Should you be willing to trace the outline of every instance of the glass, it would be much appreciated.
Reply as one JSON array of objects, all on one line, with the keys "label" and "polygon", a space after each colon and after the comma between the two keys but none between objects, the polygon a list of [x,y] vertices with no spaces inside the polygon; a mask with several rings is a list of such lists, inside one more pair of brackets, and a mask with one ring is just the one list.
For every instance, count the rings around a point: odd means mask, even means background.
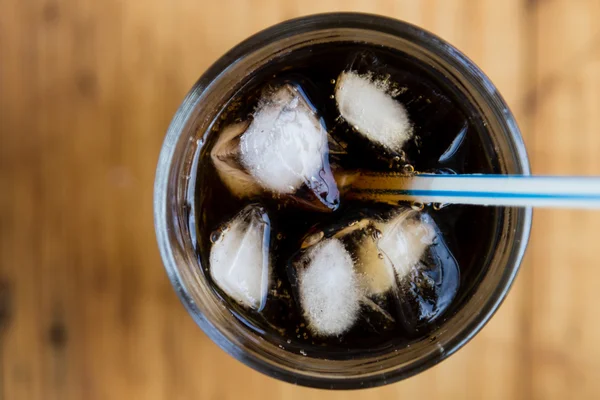
[{"label": "glass", "polygon": [[228,52],[204,73],[184,100],[169,127],[159,159],[155,184],[154,213],[158,244],[170,280],[186,308],[205,333],[226,352],[258,371],[285,381],[320,388],[345,389],[377,386],[401,380],[429,368],[451,355],[471,339],[491,317],[506,295],[517,273],[528,241],[532,211],[527,208],[505,208],[498,245],[479,284],[461,309],[440,326],[430,339],[421,341],[408,348],[381,356],[349,360],[327,360],[310,358],[288,352],[265,340],[249,330],[235,318],[207,284],[192,243],[195,228],[191,218],[198,150],[216,115],[246,79],[277,55],[314,44],[348,41],[366,42],[402,51],[443,72],[477,109],[489,133],[487,152],[497,159],[504,174],[529,174],[528,160],[518,127],[511,113],[495,87],[477,66],[456,49],[441,39],[415,26],[385,17],[348,13],[334,13],[306,17],[284,22],[252,36]]}]

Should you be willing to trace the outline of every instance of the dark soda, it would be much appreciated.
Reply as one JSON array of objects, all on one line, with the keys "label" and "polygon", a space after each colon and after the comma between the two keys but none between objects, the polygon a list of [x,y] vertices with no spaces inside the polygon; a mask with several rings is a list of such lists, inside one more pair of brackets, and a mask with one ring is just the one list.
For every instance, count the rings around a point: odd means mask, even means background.
[{"label": "dark soda", "polygon": [[[195,192],[196,250],[206,278],[227,307],[246,327],[283,349],[312,357],[332,359],[347,359],[399,350],[415,342],[428,339],[436,329],[461,308],[483,276],[496,245],[503,214],[502,208],[433,204],[425,205],[405,203],[394,205],[348,199],[341,192],[338,203],[329,210],[316,210],[282,196],[265,191],[243,197],[235,196],[218,175],[210,151],[226,127],[251,120],[262,98],[272,89],[288,83],[300,88],[326,128],[330,142],[329,162],[334,171],[367,171],[384,173],[403,173],[413,171],[443,173],[501,173],[488,140],[488,133],[477,111],[464,96],[441,72],[399,51],[360,43],[338,43],[311,46],[282,55],[248,78],[215,119],[200,151]],[[400,290],[372,297],[370,304],[361,304],[360,317],[350,329],[338,335],[322,335],[311,330],[301,307],[293,261],[302,250],[302,244],[311,236],[324,241],[336,232],[365,218],[380,219],[398,210],[412,207],[434,222],[443,251],[431,253],[428,257],[437,257],[437,268],[398,284]],[[253,310],[232,299],[211,280],[209,255],[211,248],[223,225],[250,204],[258,204],[268,214],[270,233],[269,237],[272,269],[266,302],[260,310]],[[368,141],[342,118],[336,104],[334,92],[339,73],[349,70],[386,81],[394,88],[394,98],[404,105],[413,125],[414,137],[400,151],[392,152]],[[446,270],[455,266],[459,270],[449,274]]]}]

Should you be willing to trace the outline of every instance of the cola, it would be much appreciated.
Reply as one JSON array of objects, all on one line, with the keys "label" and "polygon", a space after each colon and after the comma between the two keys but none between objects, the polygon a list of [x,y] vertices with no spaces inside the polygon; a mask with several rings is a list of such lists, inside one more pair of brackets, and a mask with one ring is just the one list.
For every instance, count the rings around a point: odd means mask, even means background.
[{"label": "cola", "polygon": [[279,56],[252,76],[217,115],[200,151],[195,194],[197,252],[207,280],[230,312],[248,328],[284,350],[316,358],[345,359],[392,351],[426,338],[462,307],[481,279],[497,242],[502,213],[501,208],[436,204],[386,203],[375,198],[366,201],[346,196],[343,183],[344,175],[358,171],[383,174],[440,173],[499,173],[501,167],[488,155],[487,132],[476,110],[445,75],[400,51],[359,43],[318,44]]}]

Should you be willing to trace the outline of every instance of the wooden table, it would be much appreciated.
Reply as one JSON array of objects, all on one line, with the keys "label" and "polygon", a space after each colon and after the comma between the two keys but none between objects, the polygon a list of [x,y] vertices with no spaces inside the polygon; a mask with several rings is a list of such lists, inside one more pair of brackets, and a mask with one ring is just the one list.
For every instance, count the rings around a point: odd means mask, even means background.
[{"label": "wooden table", "polygon": [[161,263],[155,242],[152,215],[152,188],[156,160],[167,125],[187,90],[208,65],[233,45],[258,30],[291,17],[333,10],[355,10],[384,14],[413,22],[447,39],[471,57],[495,82],[516,114],[528,147],[534,173],[600,175],[600,2],[596,0],[404,0],[314,0],[294,1],[248,0],[100,1],[90,0],[2,0],[0,10],[0,400],[52,399],[344,399],[349,398],[406,399],[595,399],[600,398],[599,212],[537,211],[527,257],[514,289],[496,316],[468,346],[442,364],[408,381],[377,389],[348,393],[311,390],[272,380],[240,364],[209,341],[189,317],[172,290]]}]

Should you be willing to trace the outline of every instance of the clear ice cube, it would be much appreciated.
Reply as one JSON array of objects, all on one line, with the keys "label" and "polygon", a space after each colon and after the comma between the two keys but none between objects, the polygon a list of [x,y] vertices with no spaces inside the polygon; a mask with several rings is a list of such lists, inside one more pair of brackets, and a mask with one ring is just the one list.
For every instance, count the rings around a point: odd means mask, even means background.
[{"label": "clear ice cube", "polygon": [[230,297],[243,305],[252,309],[259,310],[264,307],[269,287],[270,273],[270,257],[269,253],[270,235],[270,221],[268,215],[261,206],[253,204],[246,207],[221,228],[219,232],[214,235],[215,239],[210,252],[209,263],[211,277],[217,286]]},{"label": "clear ice cube", "polygon": [[392,267],[399,279],[403,278],[418,264],[426,250],[432,245],[436,237],[436,232],[434,226],[430,223],[422,220],[419,213],[411,209],[406,209],[401,211],[394,217],[391,220],[378,224],[381,231],[381,237],[378,243],[378,247],[384,256],[381,260]]},{"label": "clear ice cube", "polygon": [[395,276],[395,272],[391,264],[385,260],[385,256],[379,246],[381,231],[377,229],[373,221],[369,221],[370,227],[367,233],[363,235],[356,247],[356,266],[361,278],[361,284],[367,296],[384,294],[394,288],[396,280]]},{"label": "clear ice cube", "polygon": [[397,275],[398,289],[395,293],[396,307],[400,322],[408,333],[416,334],[423,325],[430,323],[444,313],[456,295],[460,282],[460,274],[458,264],[447,245],[439,229],[429,214],[408,209],[401,211],[382,226],[382,238],[379,246],[386,256],[385,260],[391,262]]}]

